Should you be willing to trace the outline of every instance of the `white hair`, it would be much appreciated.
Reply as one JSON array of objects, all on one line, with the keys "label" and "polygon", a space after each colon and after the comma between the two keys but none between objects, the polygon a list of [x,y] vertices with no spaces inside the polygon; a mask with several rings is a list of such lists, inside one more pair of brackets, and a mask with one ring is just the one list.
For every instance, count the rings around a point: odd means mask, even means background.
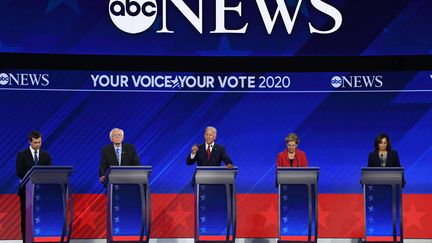
[{"label": "white hair", "polygon": [[217,134],[217,129],[215,127],[211,126],[207,126],[205,130],[205,132],[208,130],[213,130],[216,136]]},{"label": "white hair", "polygon": [[110,131],[109,135],[110,139],[112,138],[112,134],[115,130],[119,130],[121,134],[122,138],[124,138],[124,131],[122,129],[118,128],[114,128]]}]

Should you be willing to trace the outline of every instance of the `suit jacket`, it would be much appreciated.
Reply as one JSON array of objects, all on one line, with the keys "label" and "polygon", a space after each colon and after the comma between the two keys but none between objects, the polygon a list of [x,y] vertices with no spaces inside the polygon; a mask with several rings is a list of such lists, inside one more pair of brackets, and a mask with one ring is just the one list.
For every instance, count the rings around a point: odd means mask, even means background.
[{"label": "suit jacket", "polygon": [[[306,154],[302,151],[298,149],[296,149],[292,167],[306,167],[308,166],[308,162],[306,156]],[[288,150],[287,147],[284,151],[279,153],[277,157],[277,167],[291,167],[291,164],[288,158]]]},{"label": "suit jacket", "polygon": [[[119,164],[115,151],[114,144],[110,144],[102,148],[100,164],[99,175],[101,176],[105,176],[106,172],[107,169],[111,166],[118,166]],[[135,147],[131,144],[122,143],[121,165],[124,166],[129,166],[133,165],[138,166],[140,165],[140,161],[136,151]]]},{"label": "suit jacket", "polygon": [[[16,173],[20,180],[24,177],[29,170],[35,165],[34,160],[33,154],[31,152],[30,148],[24,149],[26,150],[21,151],[17,154],[16,161]],[[41,150],[39,150],[39,161],[38,165],[40,165],[47,166],[52,164],[51,158],[48,152]],[[22,192],[20,191],[20,193],[24,193]]]},{"label": "suit jacket", "polygon": [[[386,164],[385,168],[386,167],[401,167],[399,157],[397,151],[393,150],[389,151],[388,150]],[[381,160],[377,151],[369,153],[368,162],[368,167],[381,167]]]},{"label": "suit jacket", "polygon": [[228,164],[232,164],[232,161],[226,152],[226,151],[223,145],[216,144],[215,143],[210,156],[210,159],[208,159],[205,144],[202,144],[198,146],[198,150],[193,159],[190,159],[191,155],[189,154],[186,160],[187,165],[191,165],[196,162],[198,166],[220,166],[222,162],[223,161],[226,165]]}]

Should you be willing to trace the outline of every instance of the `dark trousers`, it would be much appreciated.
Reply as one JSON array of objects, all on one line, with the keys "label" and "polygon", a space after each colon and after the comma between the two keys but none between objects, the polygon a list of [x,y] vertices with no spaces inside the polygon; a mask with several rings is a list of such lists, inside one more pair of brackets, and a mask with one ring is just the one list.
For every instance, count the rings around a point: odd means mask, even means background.
[{"label": "dark trousers", "polygon": [[25,189],[20,189],[18,193],[20,200],[20,204],[21,222],[21,228],[23,243],[25,243],[26,222],[26,196]]}]

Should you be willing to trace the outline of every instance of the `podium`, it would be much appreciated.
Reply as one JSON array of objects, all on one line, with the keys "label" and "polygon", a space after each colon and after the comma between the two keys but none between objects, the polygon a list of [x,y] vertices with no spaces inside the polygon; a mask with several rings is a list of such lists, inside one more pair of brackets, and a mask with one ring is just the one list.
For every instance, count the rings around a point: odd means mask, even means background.
[{"label": "podium", "polygon": [[361,183],[363,188],[365,215],[365,230],[363,242],[403,242],[402,211],[402,189],[405,183],[404,176],[404,169],[400,167],[374,167],[372,168],[362,168],[361,173]]},{"label": "podium", "polygon": [[195,190],[195,210],[196,214],[195,221],[195,242],[235,242],[236,232],[236,195],[235,178],[238,172],[238,168],[227,169],[226,167],[212,166],[197,166],[195,172],[194,178]]},{"label": "podium", "polygon": [[317,201],[318,197],[317,181],[318,181],[319,168],[315,167],[277,167],[277,176],[279,211],[279,237],[278,242],[317,242],[318,220],[318,205]]},{"label": "podium", "polygon": [[107,243],[122,242],[149,242],[150,238],[151,214],[151,206],[149,182],[149,176],[152,170],[152,166],[110,166],[106,174],[105,182],[107,190]]},{"label": "podium", "polygon": [[31,243],[36,242],[40,243],[45,242],[64,242],[69,243],[72,230],[73,212],[71,191],[68,179],[73,170],[73,166],[34,166],[26,174],[20,182],[20,187],[25,188],[26,198],[26,243]]}]

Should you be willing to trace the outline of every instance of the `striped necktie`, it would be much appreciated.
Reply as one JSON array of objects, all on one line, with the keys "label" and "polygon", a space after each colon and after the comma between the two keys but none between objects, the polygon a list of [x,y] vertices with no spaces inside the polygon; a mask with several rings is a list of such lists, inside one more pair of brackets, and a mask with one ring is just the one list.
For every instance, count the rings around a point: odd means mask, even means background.
[{"label": "striped necktie", "polygon": [[120,156],[120,151],[117,147],[116,152],[116,157],[119,164],[120,165],[121,165]]}]

